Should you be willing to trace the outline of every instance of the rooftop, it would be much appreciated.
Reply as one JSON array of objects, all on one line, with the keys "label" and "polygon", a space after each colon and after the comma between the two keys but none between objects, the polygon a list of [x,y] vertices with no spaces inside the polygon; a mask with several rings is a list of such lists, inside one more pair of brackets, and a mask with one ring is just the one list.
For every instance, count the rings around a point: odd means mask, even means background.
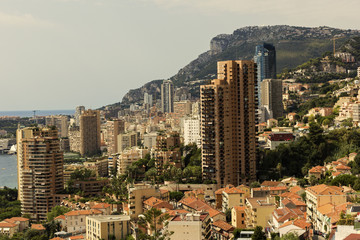
[{"label": "rooftop", "polygon": [[90,216],[86,218],[91,219],[101,222],[107,222],[124,221],[130,221],[130,216],[124,215],[98,215],[96,216]]}]

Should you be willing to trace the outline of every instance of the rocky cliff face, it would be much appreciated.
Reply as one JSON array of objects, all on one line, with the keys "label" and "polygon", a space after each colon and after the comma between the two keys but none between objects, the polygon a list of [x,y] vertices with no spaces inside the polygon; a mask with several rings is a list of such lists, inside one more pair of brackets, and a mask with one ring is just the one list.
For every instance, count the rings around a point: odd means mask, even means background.
[{"label": "rocky cliff face", "polygon": [[[204,53],[200,54],[198,58],[194,60],[184,67],[180,69],[178,73],[171,78],[176,86],[182,86],[191,81],[214,78],[216,71],[216,62],[223,60],[248,59],[252,59],[256,45],[266,42],[274,44],[277,52],[277,71],[281,72],[283,68],[293,68],[307,61],[311,58],[319,57],[326,51],[332,51],[332,42],[331,40],[333,36],[342,36],[342,39],[337,40],[338,45],[342,41],[354,36],[360,36],[360,31],[356,30],[344,30],[327,27],[318,27],[314,28],[280,25],[276,26],[258,26],[246,27],[235,30],[232,34],[221,34],[210,40],[210,50]],[[159,97],[161,81],[157,80],[146,84],[143,87],[129,91],[124,97],[121,105],[126,106],[135,102],[141,102],[143,98],[143,93],[146,91],[152,94],[158,94]]]}]

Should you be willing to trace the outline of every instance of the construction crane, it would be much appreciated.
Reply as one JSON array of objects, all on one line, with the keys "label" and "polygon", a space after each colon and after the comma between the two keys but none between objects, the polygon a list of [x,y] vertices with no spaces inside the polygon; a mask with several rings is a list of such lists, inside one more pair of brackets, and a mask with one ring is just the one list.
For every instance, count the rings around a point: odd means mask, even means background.
[{"label": "construction crane", "polygon": [[335,40],[340,39],[346,37],[344,36],[336,36],[338,37],[335,36],[332,38],[333,42],[333,54],[335,58],[336,45],[335,47]]}]

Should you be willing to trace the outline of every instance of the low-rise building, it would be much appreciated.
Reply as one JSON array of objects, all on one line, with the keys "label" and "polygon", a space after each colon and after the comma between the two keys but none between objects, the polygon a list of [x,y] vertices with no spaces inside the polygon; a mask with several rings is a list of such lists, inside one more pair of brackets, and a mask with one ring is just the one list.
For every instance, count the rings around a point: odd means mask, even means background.
[{"label": "low-rise building", "polygon": [[307,239],[311,225],[311,224],[307,222],[303,219],[297,219],[293,220],[290,220],[283,224],[279,227],[279,231],[280,237],[288,233],[294,233],[302,239]]},{"label": "low-rise building", "polygon": [[205,229],[207,222],[209,218],[207,213],[187,213],[183,214],[177,214],[170,219],[168,226],[168,231],[173,232],[171,236],[171,240],[203,240],[205,235]]},{"label": "low-rise building", "polygon": [[63,215],[65,215],[65,219],[66,231],[69,233],[82,233],[86,232],[86,217],[96,215],[102,215],[101,211],[94,209],[90,209],[92,210],[77,210],[68,212]]},{"label": "low-rise building", "polygon": [[130,223],[130,216],[120,215],[104,215],[100,216],[90,216],[86,217],[86,240],[95,240],[102,239],[106,240],[119,239],[125,239],[131,234]]},{"label": "low-rise building", "polygon": [[346,194],[342,192],[342,188],[334,186],[328,186],[324,184],[320,184],[322,185],[318,185],[306,188],[306,193],[307,215],[307,221],[312,223],[316,230],[316,228],[319,217],[320,219],[318,209],[322,206],[327,204],[331,204],[335,206],[340,205],[346,203]]},{"label": "low-rise building", "polygon": [[233,236],[234,227],[226,222],[221,220],[217,220],[219,221],[215,221],[212,225],[211,231],[211,235],[213,239],[226,240],[228,240],[232,238]]},{"label": "low-rise building", "polygon": [[155,197],[150,197],[150,198],[146,200],[143,202],[144,210],[146,211],[152,209],[150,208],[163,209],[173,209],[173,206],[167,202],[162,200]]},{"label": "low-rise building", "polygon": [[228,209],[230,209],[235,206],[244,206],[245,204],[245,196],[244,198],[245,193],[241,190],[235,187],[231,188],[226,188],[222,193],[222,211],[224,212]]},{"label": "low-rise building", "polygon": [[276,208],[275,200],[276,199],[268,197],[264,197],[266,198],[247,198],[246,201],[246,205],[245,214],[246,218],[245,223],[247,228],[254,228],[257,226],[261,226],[264,228],[269,226],[269,221],[271,217],[272,213]]},{"label": "low-rise building", "polygon": [[231,211],[231,218],[232,226],[236,228],[243,229],[247,228],[246,227],[245,220],[246,219],[245,214],[245,206],[234,206]]}]

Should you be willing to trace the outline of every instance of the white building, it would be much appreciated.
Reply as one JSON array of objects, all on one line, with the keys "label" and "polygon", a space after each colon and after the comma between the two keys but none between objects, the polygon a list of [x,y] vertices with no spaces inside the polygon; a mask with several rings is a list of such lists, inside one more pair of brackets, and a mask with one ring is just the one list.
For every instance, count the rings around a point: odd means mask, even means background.
[{"label": "white building", "polygon": [[147,134],[144,134],[143,139],[144,137],[144,141],[143,145],[149,149],[157,147],[156,146],[156,139],[158,134],[155,132],[151,132]]},{"label": "white building", "polygon": [[201,240],[205,238],[202,234],[203,227],[202,229],[203,223],[208,218],[208,214],[189,213],[187,214],[181,214],[177,215],[169,221],[168,228],[169,232],[173,232],[173,235],[171,235],[171,239],[174,240]]},{"label": "white building", "polygon": [[197,147],[201,147],[200,125],[200,118],[196,117],[192,117],[190,118],[185,118],[183,119],[184,139],[184,144],[187,145],[191,143],[196,143]]}]

